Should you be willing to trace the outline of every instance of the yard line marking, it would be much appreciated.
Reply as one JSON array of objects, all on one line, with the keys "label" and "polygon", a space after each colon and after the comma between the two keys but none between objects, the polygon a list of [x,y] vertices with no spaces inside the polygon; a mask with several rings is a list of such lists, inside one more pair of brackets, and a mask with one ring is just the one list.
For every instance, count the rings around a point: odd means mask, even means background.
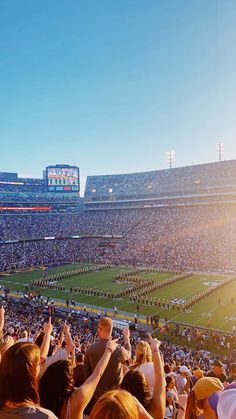
[{"label": "yard line marking", "polygon": [[[235,316],[236,318],[236,312],[233,313],[229,314],[231,315],[228,315],[226,319],[224,319],[224,321],[220,324],[220,328],[223,327],[224,324],[232,320],[229,320],[227,319],[230,317],[234,317]],[[232,321],[232,325],[233,325],[233,321]],[[236,319],[235,322],[236,324]]]},{"label": "yard line marking", "polygon": [[[212,309],[205,313],[206,314],[205,316],[206,318],[209,313],[213,313],[219,306],[219,304],[215,305]],[[195,323],[201,322],[201,320],[203,319],[199,318],[197,320],[192,323],[195,325],[197,324]],[[227,298],[222,301],[223,303],[229,299]],[[218,326],[217,329],[219,328]]]}]

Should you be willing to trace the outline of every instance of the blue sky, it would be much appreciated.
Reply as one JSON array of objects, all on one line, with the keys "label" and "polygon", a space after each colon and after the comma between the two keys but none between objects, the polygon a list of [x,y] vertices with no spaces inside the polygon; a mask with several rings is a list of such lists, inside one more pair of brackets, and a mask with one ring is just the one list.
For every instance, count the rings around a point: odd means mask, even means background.
[{"label": "blue sky", "polygon": [[235,116],[236,88],[236,0],[63,0],[0,0],[0,171],[16,171],[20,174],[41,177],[43,169],[49,164],[60,163],[75,164],[80,167],[82,178],[94,174],[107,174],[161,169],[167,167],[165,160],[165,151],[172,149],[176,151],[176,166],[213,161],[217,160],[216,143],[222,139],[224,143],[224,159],[236,158],[236,120]]}]

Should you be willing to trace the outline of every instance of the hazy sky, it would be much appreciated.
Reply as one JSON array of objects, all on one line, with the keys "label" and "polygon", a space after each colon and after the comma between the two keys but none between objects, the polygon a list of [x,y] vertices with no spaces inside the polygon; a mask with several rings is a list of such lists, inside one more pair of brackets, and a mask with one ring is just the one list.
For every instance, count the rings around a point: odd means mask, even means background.
[{"label": "hazy sky", "polygon": [[224,143],[224,159],[236,158],[236,120],[235,113],[236,91],[236,0],[34,0],[0,0],[0,171],[17,171],[20,175],[41,176],[45,165],[59,163],[75,164],[80,167],[82,178],[94,174],[107,174],[160,169],[167,167],[164,156],[166,151],[172,149],[176,151],[176,166],[213,161],[217,160],[216,143],[222,139]]}]

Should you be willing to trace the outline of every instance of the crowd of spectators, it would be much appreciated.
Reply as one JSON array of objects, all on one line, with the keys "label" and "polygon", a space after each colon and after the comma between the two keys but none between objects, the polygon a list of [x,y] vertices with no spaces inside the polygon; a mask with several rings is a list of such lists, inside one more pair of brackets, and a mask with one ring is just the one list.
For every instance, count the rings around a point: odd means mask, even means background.
[{"label": "crowd of spectators", "polygon": [[1,183],[0,184],[0,192],[4,193],[5,192],[11,192],[16,193],[20,192],[25,193],[42,193],[47,192],[47,188],[46,183],[44,179],[28,178],[20,178],[16,177],[12,179],[11,178],[7,178],[3,176],[0,176]]},{"label": "crowd of spectators", "polygon": [[[175,205],[166,203],[163,207],[147,201],[143,208],[129,209],[92,210],[70,214],[53,213],[49,214],[0,214],[0,241],[1,245],[0,270],[8,269],[12,266],[20,266],[55,262],[59,260],[68,261],[79,259],[87,261],[118,264],[141,265],[181,270],[235,271],[236,233],[236,215],[234,203],[209,203],[207,199],[196,203],[193,197],[192,205]],[[156,196],[169,193],[176,194],[186,191],[204,191],[208,193],[225,189],[232,194],[236,183],[236,160],[152,172],[105,176],[88,177],[85,193],[85,200],[88,204],[93,202],[93,198],[103,199],[104,193],[113,196],[115,203],[121,192],[128,196],[132,195],[134,205],[139,203],[134,200],[147,192]],[[42,186],[45,181],[36,179],[25,179],[22,188],[28,188],[27,193],[35,188],[35,200],[41,202],[45,196],[57,200],[57,194],[36,193],[36,189]],[[98,237],[118,236],[122,239],[111,248],[101,249]],[[26,200],[30,197],[30,193],[24,195],[13,185],[8,185]],[[45,242],[44,237],[55,237],[54,241]],[[3,243],[23,239],[24,243]],[[68,200],[69,197],[62,194],[60,200]],[[6,185],[0,185],[0,199],[2,192]],[[82,237],[71,241],[71,236]],[[221,192],[219,198],[225,197]]]},{"label": "crowd of spectators", "polygon": [[9,193],[4,193],[0,191],[0,203],[12,203],[16,204],[21,203],[29,203],[33,204],[38,203],[44,203],[46,204],[54,202],[74,202],[78,201],[78,197],[77,195],[58,193],[52,193],[48,192],[46,193],[42,193],[36,192],[38,193],[29,192],[31,193],[19,192]]},{"label": "crowd of spectators", "polygon": [[236,160],[226,161],[214,163],[197,165],[149,172],[144,172],[128,174],[97,176],[88,176],[86,185],[85,196],[86,200],[99,200],[103,199],[112,200],[115,198],[126,199],[155,197],[162,193],[166,194],[175,192],[182,193],[186,193],[202,191],[213,191],[218,188],[232,186],[236,186]]},{"label": "crowd of spectators", "polygon": [[47,204],[52,203],[65,203],[69,202],[78,203],[78,194],[74,193],[59,193],[55,192],[51,193],[48,190],[47,184],[45,179],[27,178],[18,178],[16,173],[14,177],[10,177],[0,173],[0,205],[11,204],[20,204],[28,203],[32,204],[43,203]]},{"label": "crowd of spectators", "polygon": [[[0,215],[0,240],[26,240],[22,243],[9,243],[1,245],[0,271],[12,265],[20,266],[25,265],[78,260],[121,265],[140,265],[177,270],[190,270],[234,272],[236,268],[235,256],[236,250],[236,214],[234,204],[209,206],[205,205],[189,207],[151,208],[131,210],[93,211],[87,211],[81,214],[8,215]],[[113,240],[113,246],[104,248],[100,246],[101,238],[118,236],[120,240]],[[44,240],[44,237],[55,237],[55,240]],[[74,239],[68,239],[72,236],[78,236]],[[34,238],[43,240],[27,240]]]},{"label": "crowd of spectators", "polygon": [[65,313],[56,312],[52,319],[47,315],[47,307],[32,300],[25,299],[20,301],[8,300],[0,309],[0,419],[15,417],[26,418],[35,415],[40,419],[54,418],[69,419],[87,417],[99,419],[105,418],[110,419],[120,418],[129,419],[147,418],[162,419],[175,418],[234,419],[236,412],[236,374],[235,353],[228,358],[221,356],[216,357],[207,350],[193,350],[186,346],[179,346],[167,341],[160,342],[147,335],[147,340],[141,339],[136,331],[131,337],[129,329],[120,330],[113,329],[112,318],[103,317],[96,323],[85,324]]}]

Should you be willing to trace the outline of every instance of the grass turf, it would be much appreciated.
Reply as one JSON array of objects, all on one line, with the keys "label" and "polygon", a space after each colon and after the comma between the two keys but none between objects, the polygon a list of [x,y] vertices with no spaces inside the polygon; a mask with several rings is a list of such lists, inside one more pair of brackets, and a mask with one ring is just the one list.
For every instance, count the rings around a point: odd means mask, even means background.
[{"label": "grass turf", "polygon": [[[206,326],[207,320],[211,320],[211,327],[221,330],[232,331],[233,324],[236,324],[236,281],[235,281],[215,292],[210,296],[192,307],[192,311],[188,313],[172,309],[166,309],[139,303],[140,314],[151,316],[157,314],[162,318],[179,322],[188,323],[197,326]],[[92,305],[97,307],[112,308],[115,306],[120,310],[131,313],[135,313],[137,304],[131,303],[128,298],[117,300],[79,294],[70,293],[70,287],[79,286],[83,287],[96,288],[103,290],[111,290],[115,291],[127,287],[128,283],[114,282],[115,276],[118,273],[131,270],[129,268],[119,267],[112,267],[106,270],[94,272],[64,279],[59,282],[65,286],[66,291],[61,291],[45,289],[34,289],[41,294],[56,299],[60,299],[64,301],[74,299],[78,304],[85,305]],[[161,289],[149,295],[150,296],[167,300],[178,298],[187,300],[208,287],[210,282],[212,284],[221,282],[224,277],[217,275],[205,275],[201,274],[190,277],[180,281],[177,283]],[[24,291],[33,279],[40,278],[44,272],[40,269],[38,269],[5,276],[0,282],[13,291]],[[49,274],[51,274],[78,269],[85,266],[91,266],[91,264],[81,263],[66,265],[54,268],[50,268]],[[158,282],[173,277],[172,273],[168,274],[158,273],[142,273],[138,275],[141,279],[148,278]]]}]

